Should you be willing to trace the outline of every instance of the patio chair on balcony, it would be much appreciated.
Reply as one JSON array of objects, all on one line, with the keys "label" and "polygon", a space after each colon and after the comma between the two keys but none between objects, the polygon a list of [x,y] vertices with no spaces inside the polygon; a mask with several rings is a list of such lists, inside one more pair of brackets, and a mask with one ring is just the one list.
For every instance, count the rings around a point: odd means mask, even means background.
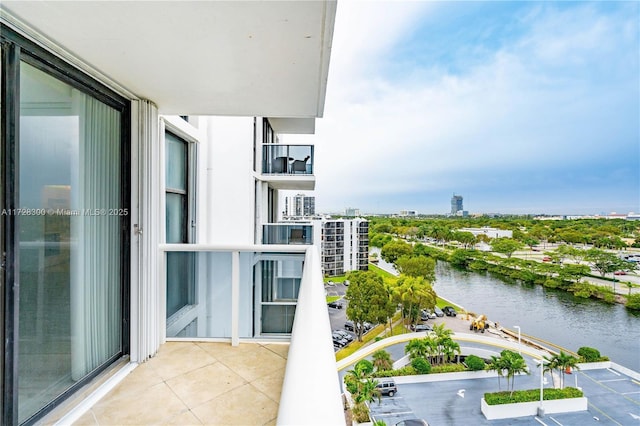
[{"label": "patio chair on balcony", "polygon": [[305,242],[304,232],[303,229],[292,229],[290,230],[290,234],[289,243],[292,244],[304,244]]},{"label": "patio chair on balcony", "polygon": [[271,172],[274,173],[288,173],[288,169],[289,163],[290,158],[288,157],[280,156],[282,157],[277,157],[272,160],[272,168]]},{"label": "patio chair on balcony", "polygon": [[294,160],[292,164],[292,168],[291,172],[295,174],[296,173],[307,173],[307,163],[310,158],[310,156],[306,156],[303,160]]}]

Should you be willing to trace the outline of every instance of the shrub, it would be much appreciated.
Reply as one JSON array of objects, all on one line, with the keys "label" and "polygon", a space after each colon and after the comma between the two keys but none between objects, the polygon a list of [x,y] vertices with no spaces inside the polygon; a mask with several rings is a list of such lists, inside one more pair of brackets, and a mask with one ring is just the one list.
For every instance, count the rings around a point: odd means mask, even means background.
[{"label": "shrub", "polygon": [[368,375],[369,375],[373,372],[374,368],[374,366],[372,362],[366,359],[362,359],[355,364],[354,369],[358,369],[364,372]]},{"label": "shrub", "polygon": [[589,347],[581,347],[576,353],[581,357],[581,362],[592,362],[607,361],[610,359],[605,356],[601,356],[600,352],[597,349]]},{"label": "shrub", "polygon": [[425,359],[421,357],[417,358],[416,358],[411,361],[411,365],[415,371],[419,374],[429,374],[431,370],[431,364]]},{"label": "shrub", "polygon": [[364,423],[369,421],[369,409],[365,403],[359,403],[352,406],[352,411],[353,419],[359,423]]},{"label": "shrub", "polygon": [[581,347],[577,352],[577,354],[581,356],[582,360],[586,362],[593,362],[597,361],[600,357],[600,353],[597,349],[589,347]]},{"label": "shrub", "polygon": [[401,376],[413,375],[417,374],[416,370],[411,366],[409,365],[396,370],[377,371],[371,376],[378,378],[392,377]]},{"label": "shrub", "polygon": [[439,365],[432,367],[431,372],[431,374],[441,373],[462,372],[467,370],[467,368],[462,364],[447,364],[443,365]]},{"label": "shrub", "polygon": [[627,296],[627,301],[626,305],[625,305],[627,309],[636,310],[640,310],[640,293],[638,293],[631,295]]},{"label": "shrub", "polygon": [[486,365],[483,359],[475,355],[470,355],[465,358],[465,363],[469,369],[473,371],[477,371],[484,370],[486,366]]},{"label": "shrub", "polygon": [[[539,401],[540,395],[539,389],[532,389],[530,390],[524,390],[514,391],[512,396],[510,391],[506,391],[491,393],[485,393],[484,397],[485,401],[488,405],[495,405],[515,403],[526,402]],[[543,400],[552,400],[583,397],[583,392],[580,390],[575,388],[567,387],[568,388],[560,389],[546,388],[543,392]]]}]

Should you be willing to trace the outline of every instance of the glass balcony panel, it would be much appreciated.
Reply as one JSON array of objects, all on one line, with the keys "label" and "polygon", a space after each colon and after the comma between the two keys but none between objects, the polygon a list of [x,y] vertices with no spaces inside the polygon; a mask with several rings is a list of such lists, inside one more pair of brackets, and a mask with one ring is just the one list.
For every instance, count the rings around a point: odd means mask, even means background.
[{"label": "glass balcony panel", "polygon": [[286,335],[290,333],[304,269],[304,253],[291,253],[239,252],[239,273],[237,277],[233,273],[233,251],[177,251],[166,252],[167,338],[232,338],[231,328],[233,312],[233,286],[237,284],[238,304],[236,309],[238,321],[238,334],[240,338],[254,338],[271,334]]},{"label": "glass balcony panel", "polygon": [[286,245],[291,244],[313,244],[313,238],[312,225],[288,224],[263,224],[263,244],[282,244]]},{"label": "glass balcony panel", "polygon": [[309,175],[313,174],[314,152],[314,145],[296,145],[274,144],[263,145],[263,157],[262,174],[274,174],[297,175],[295,174]]}]

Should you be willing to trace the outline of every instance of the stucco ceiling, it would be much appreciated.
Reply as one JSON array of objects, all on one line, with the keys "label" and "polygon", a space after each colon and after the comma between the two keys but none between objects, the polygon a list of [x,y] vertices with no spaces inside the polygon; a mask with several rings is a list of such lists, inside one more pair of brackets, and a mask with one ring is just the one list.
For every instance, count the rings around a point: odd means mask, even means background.
[{"label": "stucco ceiling", "polygon": [[139,97],[154,101],[162,114],[261,116],[295,118],[312,118],[322,116],[323,111],[336,6],[334,1],[23,1],[2,0],[3,19],[15,27],[21,27],[44,35],[48,40]]}]

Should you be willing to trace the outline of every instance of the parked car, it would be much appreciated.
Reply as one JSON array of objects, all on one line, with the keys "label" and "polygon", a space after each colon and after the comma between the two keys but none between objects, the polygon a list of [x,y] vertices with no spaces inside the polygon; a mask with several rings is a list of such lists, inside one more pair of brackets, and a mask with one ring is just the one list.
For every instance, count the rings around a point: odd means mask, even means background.
[{"label": "parked car", "polygon": [[355,330],[354,324],[353,321],[347,320],[349,321],[346,321],[344,326],[346,330],[354,332]]},{"label": "parked car", "polygon": [[338,334],[342,336],[342,337],[350,342],[354,340],[354,336],[344,330],[336,330],[335,329],[334,334]]},{"label": "parked car", "polygon": [[446,306],[442,309],[445,314],[445,315],[455,317],[457,314],[456,310],[452,307],[450,306]]},{"label": "parked car", "polygon": [[395,424],[394,426],[429,426],[428,422],[426,420],[422,419],[405,419]]},{"label": "parked car", "polygon": [[344,347],[345,346],[350,342],[339,334],[335,333],[332,334],[332,335],[334,346]]},{"label": "parked car", "polygon": [[626,275],[626,272],[622,270],[618,270],[620,271],[616,271],[615,270],[614,275]]},{"label": "parked car", "polygon": [[437,317],[443,317],[445,315],[443,311],[438,307],[434,307],[434,312]]},{"label": "parked car", "polygon": [[395,382],[392,380],[387,379],[379,382],[376,386],[377,389],[380,390],[381,395],[387,395],[391,397],[396,393],[397,393],[397,388]]},{"label": "parked car", "polygon": [[338,309],[342,309],[343,307],[342,303],[340,301],[336,300],[328,303],[328,307]]},{"label": "parked car", "polygon": [[552,258],[548,256],[544,256],[546,257],[543,257],[542,261],[544,262],[548,262],[552,260]]},{"label": "parked car", "polygon": [[426,324],[411,324],[410,329],[415,332],[426,331],[431,331],[433,330],[432,327]]},{"label": "parked car", "polygon": [[[424,322],[425,321],[429,319],[433,319],[437,318],[436,314],[432,312],[428,309],[423,309],[421,314],[421,318]],[[427,319],[422,319],[422,318],[426,318]]]}]

